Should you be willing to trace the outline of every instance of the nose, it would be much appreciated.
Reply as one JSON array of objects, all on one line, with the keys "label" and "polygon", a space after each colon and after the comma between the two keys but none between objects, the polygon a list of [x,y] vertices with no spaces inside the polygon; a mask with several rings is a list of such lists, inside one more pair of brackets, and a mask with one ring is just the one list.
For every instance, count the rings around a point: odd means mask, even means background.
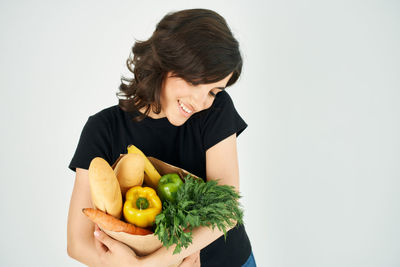
[{"label": "nose", "polygon": [[207,88],[193,88],[192,99],[191,97],[192,102],[192,106],[194,107],[196,111],[199,111],[205,109],[209,107],[212,101],[211,101],[209,96],[209,92]]}]

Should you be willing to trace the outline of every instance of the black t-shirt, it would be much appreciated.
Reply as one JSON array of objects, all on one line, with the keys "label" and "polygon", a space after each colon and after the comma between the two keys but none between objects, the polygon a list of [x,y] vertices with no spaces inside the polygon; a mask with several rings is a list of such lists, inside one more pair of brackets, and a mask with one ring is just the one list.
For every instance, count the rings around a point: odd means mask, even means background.
[{"label": "black t-shirt", "polygon": [[[105,109],[89,117],[82,131],[76,151],[69,165],[70,170],[76,171],[76,168],[88,169],[92,159],[96,157],[103,157],[111,166],[121,154],[127,153],[127,146],[131,144],[135,145],[147,156],[151,156],[173,165],[184,169],[204,179],[206,175],[206,150],[234,133],[238,136],[247,126],[236,110],[229,94],[225,91],[221,91],[216,96],[215,100],[210,108],[194,114],[182,126],[173,126],[166,117],[158,119],[147,117],[140,122],[133,122],[132,117],[140,113],[133,114],[124,111],[117,105]],[[240,266],[245,263],[251,252],[251,246],[245,229],[243,225],[232,228],[227,234],[226,243],[223,236],[201,250],[201,266]]]}]

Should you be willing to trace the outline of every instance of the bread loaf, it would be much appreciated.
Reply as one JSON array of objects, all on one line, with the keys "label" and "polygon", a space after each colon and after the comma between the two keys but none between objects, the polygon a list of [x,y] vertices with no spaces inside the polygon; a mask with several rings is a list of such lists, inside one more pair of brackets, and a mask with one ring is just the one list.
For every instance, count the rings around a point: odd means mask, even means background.
[{"label": "bread loaf", "polygon": [[131,187],[136,186],[141,186],[143,183],[145,162],[142,156],[138,154],[127,154],[120,159],[114,169],[117,178],[120,185],[122,195],[125,196],[125,194]]},{"label": "bread loaf", "polygon": [[121,190],[116,176],[113,170],[106,160],[99,157],[95,157],[91,162],[88,170],[91,194],[93,205],[98,209],[119,219],[121,217],[122,209],[122,199]]}]

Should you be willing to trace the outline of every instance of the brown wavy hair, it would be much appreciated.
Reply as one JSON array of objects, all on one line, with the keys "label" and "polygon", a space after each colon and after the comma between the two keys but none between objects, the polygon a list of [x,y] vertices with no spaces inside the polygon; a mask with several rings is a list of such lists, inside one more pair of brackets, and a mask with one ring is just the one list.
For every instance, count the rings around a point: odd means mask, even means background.
[{"label": "brown wavy hair", "polygon": [[206,9],[187,9],[169,13],[162,18],[151,37],[145,41],[136,41],[126,62],[129,71],[134,74],[134,78],[121,77],[121,83],[117,95],[119,99],[119,106],[125,111],[132,113],[136,112],[145,106],[145,113],[135,117],[133,121],[139,121],[146,117],[152,108],[154,113],[159,114],[161,110],[160,98],[161,88],[167,73],[171,71],[175,77],[179,77],[194,85],[213,83],[221,80],[233,72],[227,86],[234,84],[240,76],[242,68],[242,59],[238,42],[234,37],[224,18],[216,12]]}]

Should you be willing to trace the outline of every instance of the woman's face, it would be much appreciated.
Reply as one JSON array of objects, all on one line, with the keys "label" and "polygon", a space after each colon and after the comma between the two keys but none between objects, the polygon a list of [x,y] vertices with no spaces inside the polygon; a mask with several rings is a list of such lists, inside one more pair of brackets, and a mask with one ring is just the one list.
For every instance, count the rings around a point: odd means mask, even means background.
[{"label": "woman's face", "polygon": [[170,123],[176,126],[183,125],[187,119],[195,113],[209,108],[212,104],[215,98],[215,94],[223,90],[226,86],[233,73],[231,73],[223,79],[217,82],[209,84],[205,84],[193,85],[178,77],[171,77],[171,72],[169,72],[163,84],[160,97],[161,109],[161,114],[153,114],[152,118],[158,118],[167,117]]}]

